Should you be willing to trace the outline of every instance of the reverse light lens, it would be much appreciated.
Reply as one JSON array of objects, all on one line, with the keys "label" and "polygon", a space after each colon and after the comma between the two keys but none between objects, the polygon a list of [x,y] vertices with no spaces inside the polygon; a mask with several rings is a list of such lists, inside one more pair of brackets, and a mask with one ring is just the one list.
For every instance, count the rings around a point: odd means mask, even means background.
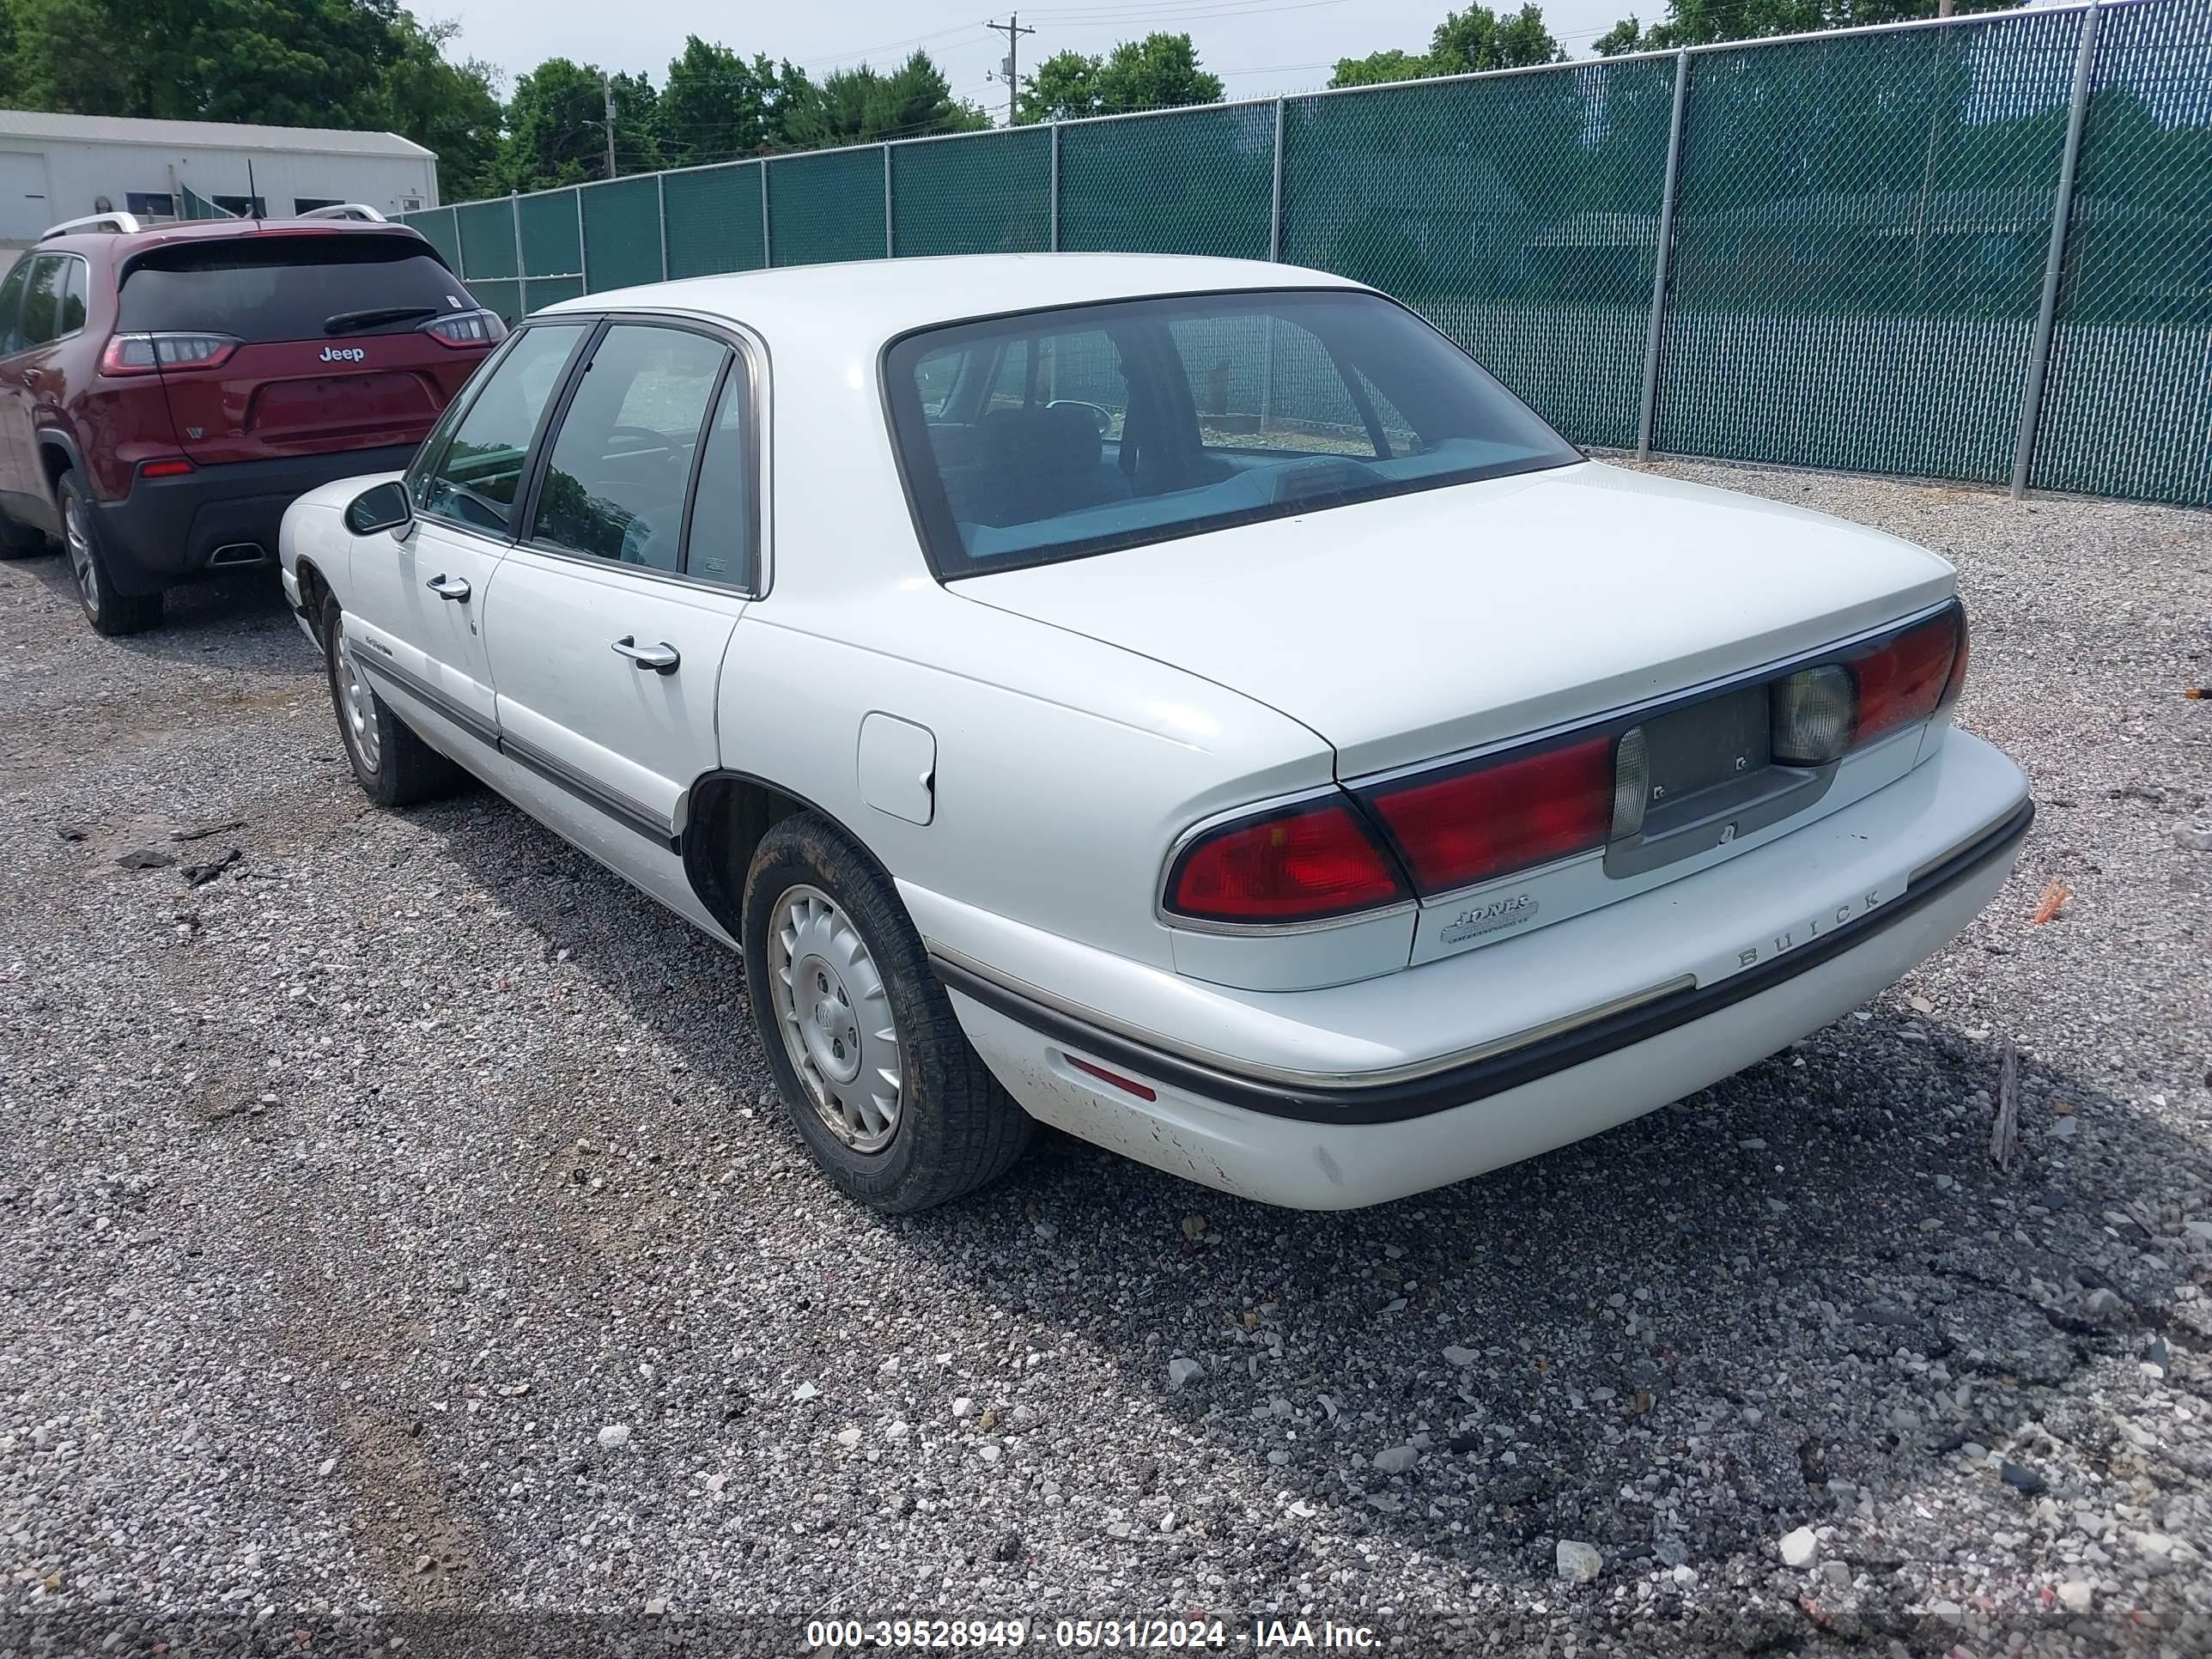
[{"label": "reverse light lens", "polygon": [[1640,726],[1622,734],[1616,752],[1613,808],[1607,839],[1616,840],[1640,834],[1649,798],[1649,768],[1648,744]]},{"label": "reverse light lens", "polygon": [[1838,665],[1824,665],[1788,676],[1771,686],[1771,754],[1777,763],[1814,768],[1839,759],[1851,742],[1857,705],[1856,689],[1850,672]]},{"label": "reverse light lens", "polygon": [[1963,614],[1955,607],[1854,659],[1850,665],[1856,683],[1857,710],[1851,740],[1854,747],[1933,714],[1945,698],[1963,642]]},{"label": "reverse light lens", "polygon": [[444,344],[457,348],[495,343],[505,337],[507,329],[496,313],[483,310],[453,313],[422,325],[420,331],[429,335]]},{"label": "reverse light lens", "polygon": [[1614,739],[1607,734],[1494,762],[1434,780],[1383,787],[1363,797],[1385,824],[1422,895],[1433,895],[1603,845],[1615,815]]},{"label": "reverse light lens", "polygon": [[1403,882],[1387,855],[1370,837],[1347,801],[1326,801],[1224,827],[1194,842],[1180,857],[1169,881],[1169,908],[1193,919],[1252,924],[1276,924],[1325,919],[1391,903],[1407,896]]},{"label": "reverse light lens", "polygon": [[143,333],[119,333],[111,337],[102,354],[101,371],[111,375],[148,374],[167,368],[193,368],[214,367],[226,360],[242,343],[234,337],[208,332],[170,331]]}]

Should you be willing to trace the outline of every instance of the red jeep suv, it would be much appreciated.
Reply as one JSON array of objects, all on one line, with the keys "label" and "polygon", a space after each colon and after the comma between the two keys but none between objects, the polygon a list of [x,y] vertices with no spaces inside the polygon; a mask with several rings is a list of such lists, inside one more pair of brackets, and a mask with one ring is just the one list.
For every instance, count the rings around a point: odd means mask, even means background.
[{"label": "red jeep suv", "polygon": [[163,589],[212,571],[273,563],[283,511],[306,489],[347,475],[398,469],[505,329],[498,316],[480,307],[430,243],[404,226],[331,220],[192,222],[140,229],[121,218],[122,229],[58,228],[21,256],[0,285],[0,552],[27,553],[60,538],[92,627],[106,635],[137,632],[159,622]]}]

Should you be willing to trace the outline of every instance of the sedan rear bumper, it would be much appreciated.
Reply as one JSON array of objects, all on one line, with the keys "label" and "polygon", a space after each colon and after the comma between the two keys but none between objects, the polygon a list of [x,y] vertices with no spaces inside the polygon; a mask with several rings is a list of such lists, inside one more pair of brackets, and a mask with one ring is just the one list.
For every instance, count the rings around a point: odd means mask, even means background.
[{"label": "sedan rear bumper", "polygon": [[[1966,831],[1932,848],[1893,835],[1876,842],[1888,790],[1834,817],[1864,854],[1842,869],[1810,865],[1779,912],[1768,882],[1792,836],[1736,862],[1677,884],[1668,905],[1747,911],[1723,925],[1778,947],[1725,975],[1703,971],[1654,981],[1649,994],[1606,1004],[1588,1001],[1589,974],[1553,984],[1557,1020],[1474,1050],[1358,1078],[1327,1076],[1193,1052],[1180,1042],[1148,1042],[1118,1022],[1091,1019],[939,951],[938,965],[966,1030],[995,1073],[1032,1115],[1166,1170],[1257,1200],[1304,1208],[1352,1208],[1432,1188],[1595,1133],[1718,1081],[1866,1001],[1954,937],[1990,901],[2009,873],[2033,812],[2017,769],[1986,745],[1953,732],[1944,740],[1960,766],[1952,779],[1918,778],[1919,788],[1952,794],[1952,812],[1911,815],[1920,826],[1956,817],[1962,787],[1980,799]],[[1402,1003],[1427,1001],[1437,1028],[1482,991],[1480,977],[1526,972],[1534,937],[1389,977]],[[1799,907],[1885,866],[1896,873],[1884,899],[1834,926],[1810,932]],[[1672,967],[1665,935],[1646,939],[1638,954],[1654,975]],[[1325,1025],[1351,988],[1302,994]],[[1150,1102],[1085,1069],[1079,1058],[1152,1091]],[[1553,930],[1587,928],[1593,947],[1609,927],[1601,914]]]}]

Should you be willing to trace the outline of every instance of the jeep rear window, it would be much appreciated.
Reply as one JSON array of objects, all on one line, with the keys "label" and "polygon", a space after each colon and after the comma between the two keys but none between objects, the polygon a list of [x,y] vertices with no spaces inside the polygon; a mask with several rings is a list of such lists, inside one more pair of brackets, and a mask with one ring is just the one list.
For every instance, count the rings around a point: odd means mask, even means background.
[{"label": "jeep rear window", "polygon": [[891,424],[926,554],[940,580],[1055,562],[1373,500],[1570,464],[1581,454],[1445,337],[1393,301],[1357,290],[1304,289],[1144,298],[975,321],[906,335],[887,349],[884,369]]},{"label": "jeep rear window", "polygon": [[[125,271],[119,296],[119,329],[125,331],[204,331],[229,335],[249,343],[350,338],[414,330],[432,316],[475,309],[477,301],[419,238],[386,235],[314,234],[180,243],[154,249],[133,260]],[[381,322],[359,319],[333,330],[331,320],[367,311],[394,313]]]}]

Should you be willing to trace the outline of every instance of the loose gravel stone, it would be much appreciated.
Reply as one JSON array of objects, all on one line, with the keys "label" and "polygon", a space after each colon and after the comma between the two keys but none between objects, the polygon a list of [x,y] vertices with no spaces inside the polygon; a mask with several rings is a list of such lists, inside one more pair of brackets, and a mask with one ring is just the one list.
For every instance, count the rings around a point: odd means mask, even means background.
[{"label": "loose gravel stone", "polygon": [[[150,1652],[157,1618],[273,1608],[256,1646],[352,1651],[319,1615],[863,1610],[896,1615],[1334,1617],[1374,1626],[1391,1650],[1696,1659],[1719,1653],[2195,1656],[2212,1651],[2212,1001],[2206,994],[2212,862],[2175,832],[2212,821],[2212,708],[2176,690],[2212,680],[2212,514],[1854,477],[1671,465],[1665,471],[1873,522],[1955,559],[1975,637],[1960,721],[2022,762],[2039,805],[2019,873],[1959,941],[1856,1013],[1681,1103],[1561,1152],[1376,1211],[1303,1216],[1243,1204],[1055,1137],[991,1189],[930,1216],[879,1221],[828,1191],[775,1099],[734,958],[487,793],[389,814],[368,806],[342,762],[321,666],[265,582],[179,592],[161,633],[109,642],[82,628],[58,559],[0,561],[0,1647]],[[1988,1159],[2002,1048],[2019,1051],[2021,1140],[2008,1173]],[[114,862],[133,848],[242,854],[204,885]],[[1595,1585],[1561,1584],[1560,1540],[1598,1553]],[[1785,1565],[1776,1541],[1802,1528],[1820,1534],[1817,1571]],[[1354,1462],[1382,1448],[1419,1455],[1397,1475]],[[2029,918],[2052,880],[2073,895],[2047,926]]]}]

